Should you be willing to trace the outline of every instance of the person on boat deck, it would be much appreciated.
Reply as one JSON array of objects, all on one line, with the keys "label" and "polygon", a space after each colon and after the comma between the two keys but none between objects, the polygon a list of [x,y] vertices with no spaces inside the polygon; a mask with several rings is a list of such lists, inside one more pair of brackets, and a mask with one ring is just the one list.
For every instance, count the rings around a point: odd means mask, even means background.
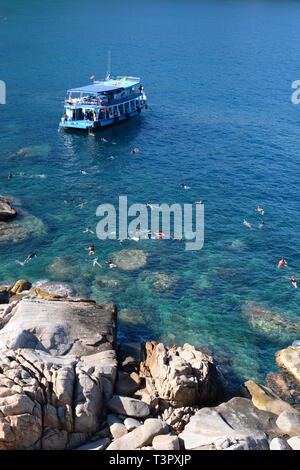
[{"label": "person on boat deck", "polygon": [[144,88],[142,84],[140,84],[139,89],[141,93],[144,91]]},{"label": "person on boat deck", "polygon": [[64,121],[66,122],[68,118],[66,113],[65,115],[64,113]]},{"label": "person on boat deck", "polygon": [[73,101],[72,96],[70,93],[68,100],[67,99],[67,103],[72,104]]}]

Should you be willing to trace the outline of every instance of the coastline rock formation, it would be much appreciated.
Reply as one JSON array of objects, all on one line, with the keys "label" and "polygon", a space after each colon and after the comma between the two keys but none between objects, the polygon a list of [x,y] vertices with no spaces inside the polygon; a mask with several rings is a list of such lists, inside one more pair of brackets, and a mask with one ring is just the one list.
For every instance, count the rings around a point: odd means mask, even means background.
[{"label": "coastline rock formation", "polygon": [[79,299],[52,298],[48,300],[34,296],[35,292],[31,290],[22,292],[25,297],[7,304],[0,305],[0,317],[2,325],[0,332],[0,449],[65,449],[80,445],[102,428],[104,404],[112,396],[117,370],[115,347],[116,333],[116,308],[112,305],[100,306],[95,303]]},{"label": "coastline rock formation", "polygon": [[[115,305],[99,305],[94,302],[75,297],[69,287],[55,282],[41,282],[33,285],[23,278],[13,285],[0,287],[0,449],[24,449],[133,450],[137,449],[158,450],[198,449],[223,450],[292,450],[300,448],[300,414],[291,404],[280,397],[270,388],[250,381],[246,382],[248,397],[232,396],[221,372],[211,357],[188,344],[170,347],[153,341],[145,344],[121,342],[118,348],[116,344],[117,314]],[[299,346],[295,345],[277,353],[284,364],[298,380]],[[275,384],[282,384],[281,375],[277,373]],[[290,390],[283,388],[287,396]]]}]

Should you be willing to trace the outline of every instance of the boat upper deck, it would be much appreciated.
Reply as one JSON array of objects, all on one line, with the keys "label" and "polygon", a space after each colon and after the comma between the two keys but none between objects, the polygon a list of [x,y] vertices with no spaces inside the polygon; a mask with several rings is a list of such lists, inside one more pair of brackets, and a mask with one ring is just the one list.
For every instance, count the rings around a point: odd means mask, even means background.
[{"label": "boat upper deck", "polygon": [[82,107],[90,107],[113,106],[139,97],[144,94],[141,90],[140,78],[134,77],[117,77],[113,79],[102,81],[96,81],[92,84],[81,87],[73,88],[68,90],[69,98],[65,101],[66,105],[71,108]]}]

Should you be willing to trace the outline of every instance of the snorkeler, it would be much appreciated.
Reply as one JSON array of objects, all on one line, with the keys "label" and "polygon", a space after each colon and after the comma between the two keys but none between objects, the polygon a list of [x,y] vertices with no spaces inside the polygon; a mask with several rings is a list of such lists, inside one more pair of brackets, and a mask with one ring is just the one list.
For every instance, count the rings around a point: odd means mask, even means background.
[{"label": "snorkeler", "polygon": [[37,256],[37,254],[35,250],[34,252],[30,253],[24,261],[24,264],[26,264],[32,259]]},{"label": "snorkeler", "polygon": [[262,207],[258,206],[256,210],[262,215],[264,215],[264,209]]},{"label": "snorkeler", "polygon": [[247,221],[244,219],[243,223],[247,228],[251,229],[251,224]]},{"label": "snorkeler", "polygon": [[76,207],[79,207],[81,210],[86,204],[87,206],[88,202],[83,202],[79,203]]},{"label": "snorkeler", "polygon": [[106,143],[109,141],[103,137],[101,138],[101,142]]},{"label": "snorkeler", "polygon": [[89,174],[85,171],[87,170],[81,169],[80,169],[80,173],[84,175],[85,175]]},{"label": "snorkeler", "polygon": [[190,187],[184,183],[181,183],[180,186],[181,188],[186,190],[190,189]]},{"label": "snorkeler", "polygon": [[8,175],[8,180],[12,179],[13,175],[10,171]]},{"label": "snorkeler", "polygon": [[137,147],[135,147],[131,149],[130,153],[133,154],[139,153],[139,148]]},{"label": "snorkeler", "polygon": [[292,283],[293,287],[297,289],[297,281],[293,275],[290,279]]},{"label": "snorkeler", "polygon": [[86,229],[82,232],[85,233],[89,233],[94,234],[94,230],[93,232],[90,227],[86,227],[88,228],[84,228]]},{"label": "snorkeler", "polygon": [[287,266],[287,261],[283,258],[278,262],[278,266],[277,266],[278,268]]},{"label": "snorkeler", "polygon": [[263,228],[265,224],[263,220],[259,225],[259,228]]},{"label": "snorkeler", "polygon": [[101,268],[102,268],[102,267],[98,261],[99,258],[97,256],[95,259],[94,257],[93,263],[93,267],[98,266]]},{"label": "snorkeler", "polygon": [[91,256],[95,254],[95,248],[93,244],[89,246],[88,250],[89,252],[89,256]]},{"label": "snorkeler", "polygon": [[110,260],[106,262],[105,262],[108,266],[110,269],[117,268],[117,265],[115,264]]}]

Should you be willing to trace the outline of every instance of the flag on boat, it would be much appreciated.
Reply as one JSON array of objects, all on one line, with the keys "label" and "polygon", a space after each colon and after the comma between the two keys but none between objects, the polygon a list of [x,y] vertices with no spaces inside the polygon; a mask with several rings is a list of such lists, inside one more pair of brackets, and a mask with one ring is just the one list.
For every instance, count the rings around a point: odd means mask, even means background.
[{"label": "flag on boat", "polygon": [[108,73],[105,79],[106,81],[110,80],[111,76],[110,73]]},{"label": "flag on boat", "polygon": [[95,75],[93,75],[89,78],[92,80],[96,79],[95,78]]}]

